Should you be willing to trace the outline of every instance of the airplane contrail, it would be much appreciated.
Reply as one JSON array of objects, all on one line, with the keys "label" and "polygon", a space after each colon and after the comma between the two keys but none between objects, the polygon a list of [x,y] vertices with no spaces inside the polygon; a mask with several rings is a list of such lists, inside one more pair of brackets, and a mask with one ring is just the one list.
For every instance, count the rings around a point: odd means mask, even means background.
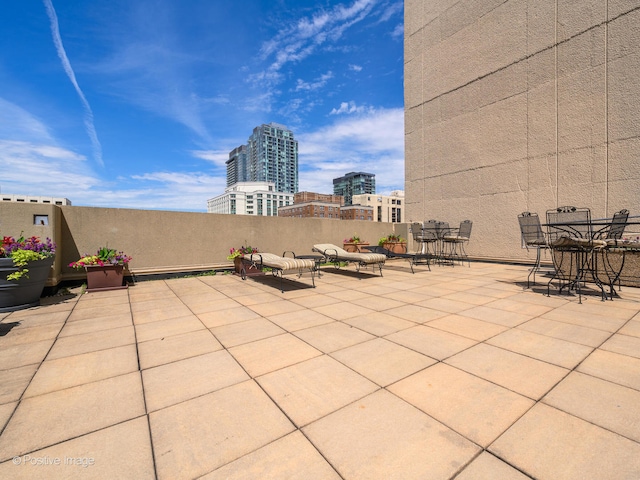
[{"label": "airplane contrail", "polygon": [[95,129],[93,112],[80,87],[77,81],[73,70],[66,54],[60,35],[57,16],[51,0],[43,0],[50,21],[53,40],[64,70],[74,87],[83,104],[85,112],[84,122],[87,133],[92,143],[94,156],[95,160],[102,166],[104,166],[102,155],[102,149]]}]

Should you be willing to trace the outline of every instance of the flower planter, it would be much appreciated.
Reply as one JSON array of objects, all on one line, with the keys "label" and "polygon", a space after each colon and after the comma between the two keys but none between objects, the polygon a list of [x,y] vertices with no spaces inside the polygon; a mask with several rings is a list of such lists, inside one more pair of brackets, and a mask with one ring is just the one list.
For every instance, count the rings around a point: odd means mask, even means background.
[{"label": "flower planter", "polygon": [[382,247],[394,253],[398,253],[403,254],[407,252],[407,246],[406,242],[385,242]]},{"label": "flower planter", "polygon": [[116,290],[128,288],[128,285],[124,284],[124,265],[108,265],[104,266],[95,265],[91,266],[84,266],[87,274],[87,291],[90,292]]},{"label": "flower planter", "polygon": [[55,257],[45,258],[45,259],[28,262],[26,267],[28,270],[28,278],[25,276],[17,280],[6,280],[7,276],[19,269],[15,267],[12,258],[0,258],[0,312],[8,312],[27,308],[39,305],[39,300],[50,272]]},{"label": "flower planter", "polygon": [[363,242],[359,243],[343,243],[343,249],[347,252],[354,252],[358,253],[362,252],[361,248],[364,246],[368,246],[370,244],[367,242]]},{"label": "flower planter", "polygon": [[[252,265],[247,262],[244,266],[246,275],[248,276],[263,275],[263,273],[261,269]],[[242,273],[242,258],[237,256],[234,260],[234,269],[236,274],[241,275]]]}]

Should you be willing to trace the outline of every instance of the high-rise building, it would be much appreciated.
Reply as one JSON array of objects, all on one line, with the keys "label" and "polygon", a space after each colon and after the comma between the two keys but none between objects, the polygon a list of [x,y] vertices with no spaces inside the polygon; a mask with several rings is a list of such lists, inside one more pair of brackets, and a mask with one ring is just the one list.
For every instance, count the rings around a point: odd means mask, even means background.
[{"label": "high-rise building", "polygon": [[247,150],[247,145],[242,145],[229,152],[229,159],[226,163],[227,169],[227,187],[239,182],[245,182],[249,181],[249,170]]},{"label": "high-rise building", "polygon": [[227,169],[227,187],[239,182],[270,182],[275,184],[276,191],[295,194],[298,190],[298,144],[292,132],[282,125],[273,122],[256,127],[248,140],[247,145],[241,145],[229,153],[229,159],[226,163]]},{"label": "high-rise building", "polygon": [[375,194],[375,175],[362,172],[351,172],[340,178],[333,179],[334,195],[340,195],[344,197],[345,205],[352,205],[353,195],[364,194]]},{"label": "high-rise building", "polygon": [[276,190],[280,192],[293,193],[298,192],[298,143],[295,139],[293,133],[284,126],[272,122],[254,128],[253,132],[248,141],[249,176],[251,181],[270,182],[274,183]]}]

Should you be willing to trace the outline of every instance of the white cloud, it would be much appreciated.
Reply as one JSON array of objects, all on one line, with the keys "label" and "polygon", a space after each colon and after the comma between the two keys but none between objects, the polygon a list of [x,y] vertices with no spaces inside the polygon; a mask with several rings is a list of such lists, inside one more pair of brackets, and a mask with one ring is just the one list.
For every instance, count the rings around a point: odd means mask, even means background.
[{"label": "white cloud", "polygon": [[219,167],[225,167],[226,162],[229,158],[229,153],[233,148],[226,150],[194,150],[190,152],[194,157],[208,161]]},{"label": "white cloud", "polygon": [[349,66],[349,70],[356,71],[354,72],[358,72],[362,71],[362,66],[353,64],[350,64]]},{"label": "white cloud", "polygon": [[333,179],[353,171],[360,171],[376,174],[377,192],[383,193],[398,189],[404,189],[404,112],[402,108],[370,110],[356,116],[341,118],[332,124],[317,131],[297,135],[299,143],[299,181],[300,189],[325,193],[331,193],[333,189]]},{"label": "white cloud", "polygon": [[345,30],[354,24],[366,18],[375,4],[375,0],[357,0],[349,7],[339,5],[328,11],[322,10],[310,17],[303,18],[291,27],[285,28],[274,38],[263,43],[261,47],[261,57],[265,60],[272,56],[276,57],[265,71],[250,76],[253,81],[263,80],[270,85],[282,79],[277,73],[289,62],[299,62],[309,56],[320,46],[329,41],[336,42],[341,38]]},{"label": "white cloud", "polygon": [[353,100],[348,102],[341,102],[339,109],[334,108],[331,110],[330,115],[350,114],[357,113],[362,113],[368,110],[373,110],[369,108],[362,106],[357,106]]},{"label": "white cloud", "polygon": [[334,76],[333,72],[329,71],[316,79],[312,82],[305,82],[301,79],[297,80],[295,91],[305,90],[310,91],[316,90],[325,86],[328,80],[332,79]]},{"label": "white cloud", "polygon": [[60,59],[64,70],[75,89],[83,105],[85,112],[84,124],[93,147],[95,160],[102,166],[104,166],[102,155],[102,148],[95,129],[93,113],[91,107],[78,83],[74,72],[63,45],[59,30],[57,16],[54,8],[50,0],[44,0],[50,23],[51,32],[58,56]]}]

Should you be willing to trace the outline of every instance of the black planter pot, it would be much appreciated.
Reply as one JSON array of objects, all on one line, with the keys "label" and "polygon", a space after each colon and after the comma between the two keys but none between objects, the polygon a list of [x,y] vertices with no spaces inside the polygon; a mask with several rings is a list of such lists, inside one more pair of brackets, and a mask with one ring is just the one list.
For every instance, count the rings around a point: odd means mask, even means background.
[{"label": "black planter pot", "polygon": [[0,312],[8,312],[27,308],[39,305],[39,300],[50,272],[55,257],[52,257],[41,260],[33,261],[27,264],[28,274],[28,278],[24,277],[18,280],[7,281],[7,276],[18,270],[11,258],[0,258]]}]

